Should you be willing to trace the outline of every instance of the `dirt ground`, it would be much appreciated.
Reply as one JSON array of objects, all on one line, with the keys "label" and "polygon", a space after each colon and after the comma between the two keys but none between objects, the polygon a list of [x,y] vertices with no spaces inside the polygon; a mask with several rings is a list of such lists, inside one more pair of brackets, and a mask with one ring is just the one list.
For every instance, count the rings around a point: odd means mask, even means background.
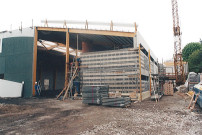
[{"label": "dirt ground", "polygon": [[133,104],[128,108],[116,108],[100,106],[91,106],[82,104],[82,100],[70,100],[60,101],[53,98],[35,98],[25,99],[21,98],[13,99],[4,99],[0,98],[0,134],[10,134],[19,135],[23,134],[38,135],[45,135],[68,134],[75,135],[73,134],[86,135],[102,135],[107,134],[114,135],[112,134],[121,135],[144,135],[151,134],[155,135],[159,134],[168,135],[174,134],[185,135],[202,135],[202,111],[197,105],[193,113],[187,109],[190,100],[185,101],[183,94],[175,93],[175,96],[164,96],[157,104],[155,101],[147,100]]}]

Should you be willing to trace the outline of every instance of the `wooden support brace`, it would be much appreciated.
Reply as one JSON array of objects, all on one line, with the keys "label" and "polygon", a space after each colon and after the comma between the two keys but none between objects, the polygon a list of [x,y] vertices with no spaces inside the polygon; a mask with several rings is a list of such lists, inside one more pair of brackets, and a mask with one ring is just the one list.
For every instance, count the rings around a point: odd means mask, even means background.
[{"label": "wooden support brace", "polygon": [[32,81],[33,87],[32,94],[34,97],[35,93],[35,89],[34,85],[35,87],[36,77],[36,73],[37,59],[37,47],[38,33],[37,29],[35,26],[34,37],[34,42],[33,57],[33,83]]},{"label": "wooden support brace", "polygon": [[64,95],[63,100],[67,97],[68,91],[69,90],[71,85],[72,85],[73,81],[77,75],[77,70],[78,72],[77,68],[78,70],[77,66],[72,77],[69,83]]},{"label": "wooden support brace", "polygon": [[66,35],[66,57],[65,70],[65,87],[69,86],[68,85],[68,81],[69,77],[68,78],[69,66],[69,31],[67,28]]}]

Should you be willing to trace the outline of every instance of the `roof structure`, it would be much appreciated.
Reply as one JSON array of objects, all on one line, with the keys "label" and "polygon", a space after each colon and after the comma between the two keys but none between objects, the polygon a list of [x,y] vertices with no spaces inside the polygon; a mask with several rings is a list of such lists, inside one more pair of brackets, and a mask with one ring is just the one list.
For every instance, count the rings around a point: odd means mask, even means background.
[{"label": "roof structure", "polygon": [[[60,28],[62,27],[36,27],[36,28],[38,32],[38,38],[41,42],[42,40],[44,44],[43,46],[40,42],[37,43],[38,47],[43,48],[52,48],[51,50],[53,51],[60,52],[64,53],[65,49],[66,39],[66,32],[68,32],[69,33],[70,45],[69,44],[70,49],[69,51],[71,52],[76,49],[77,39],[77,34],[79,38],[78,41],[81,44],[82,41],[86,41],[91,42],[94,46],[95,44],[98,51],[105,50],[113,50],[115,47],[122,48],[138,47],[140,43],[147,53],[150,49],[151,59],[155,61],[157,61],[156,57],[148,45],[139,32],[140,31],[136,31],[136,24],[128,24],[109,23],[87,22],[88,21],[82,22],[69,21],[65,20],[67,21],[56,21],[56,24],[57,23],[64,24],[63,27],[66,23],[66,27]],[[34,37],[34,29],[30,27],[31,28],[24,28],[20,30],[9,31],[1,33],[0,34],[0,39],[10,37]],[[104,30],[90,29],[86,26],[89,25],[101,25],[99,24],[110,25],[110,30]],[[135,28],[135,31],[133,32],[120,31],[116,31],[112,28],[114,27],[124,26],[125,27],[127,26]],[[66,28],[68,23],[75,24],[80,24],[85,25],[85,28]],[[51,44],[50,46],[50,42],[54,42]],[[52,21],[47,21],[49,23]],[[47,43],[48,41],[49,45],[45,43]],[[77,49],[81,49],[80,47]],[[73,52],[71,55],[74,54]],[[58,46],[55,45],[57,44]]]}]

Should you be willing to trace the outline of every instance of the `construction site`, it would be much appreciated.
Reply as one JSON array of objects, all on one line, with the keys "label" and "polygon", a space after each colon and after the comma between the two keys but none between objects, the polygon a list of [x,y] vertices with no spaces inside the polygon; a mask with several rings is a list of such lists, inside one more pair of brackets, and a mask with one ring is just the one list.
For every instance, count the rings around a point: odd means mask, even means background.
[{"label": "construction site", "polygon": [[[112,21],[108,23],[104,22],[60,20],[41,20],[42,26],[33,26],[26,28],[21,27],[17,30],[5,31],[0,32],[0,134],[12,135],[31,134],[35,135],[54,134],[105,135],[103,134],[132,135],[159,134],[202,135],[202,73],[189,72],[189,63],[183,60],[182,56],[181,37],[181,31],[179,21],[177,0],[172,0],[173,30],[174,41],[173,58],[171,61],[160,62],[139,31],[136,23],[117,23]],[[132,32],[126,31],[119,31],[115,29],[125,27],[132,29]],[[96,26],[108,28],[106,29],[95,29]],[[83,28],[75,28],[74,25],[80,26]]]}]

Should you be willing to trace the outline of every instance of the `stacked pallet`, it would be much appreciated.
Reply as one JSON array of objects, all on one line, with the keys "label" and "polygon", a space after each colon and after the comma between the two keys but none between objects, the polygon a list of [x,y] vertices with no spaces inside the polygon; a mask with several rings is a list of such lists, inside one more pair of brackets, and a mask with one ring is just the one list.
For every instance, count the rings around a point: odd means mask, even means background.
[{"label": "stacked pallet", "polygon": [[129,106],[131,102],[130,98],[126,97],[104,97],[106,98],[102,98],[102,105],[105,106],[120,107],[124,107]]},{"label": "stacked pallet", "polygon": [[170,80],[169,82],[166,82],[163,87],[164,89],[164,95],[168,95],[172,96],[174,92],[173,88],[173,84]]},{"label": "stacked pallet", "polygon": [[109,87],[107,86],[102,85],[99,85],[95,86],[84,86],[82,89],[82,93],[83,103],[86,104],[94,104],[101,105],[102,103],[102,98],[107,97],[108,97],[108,95]]}]

